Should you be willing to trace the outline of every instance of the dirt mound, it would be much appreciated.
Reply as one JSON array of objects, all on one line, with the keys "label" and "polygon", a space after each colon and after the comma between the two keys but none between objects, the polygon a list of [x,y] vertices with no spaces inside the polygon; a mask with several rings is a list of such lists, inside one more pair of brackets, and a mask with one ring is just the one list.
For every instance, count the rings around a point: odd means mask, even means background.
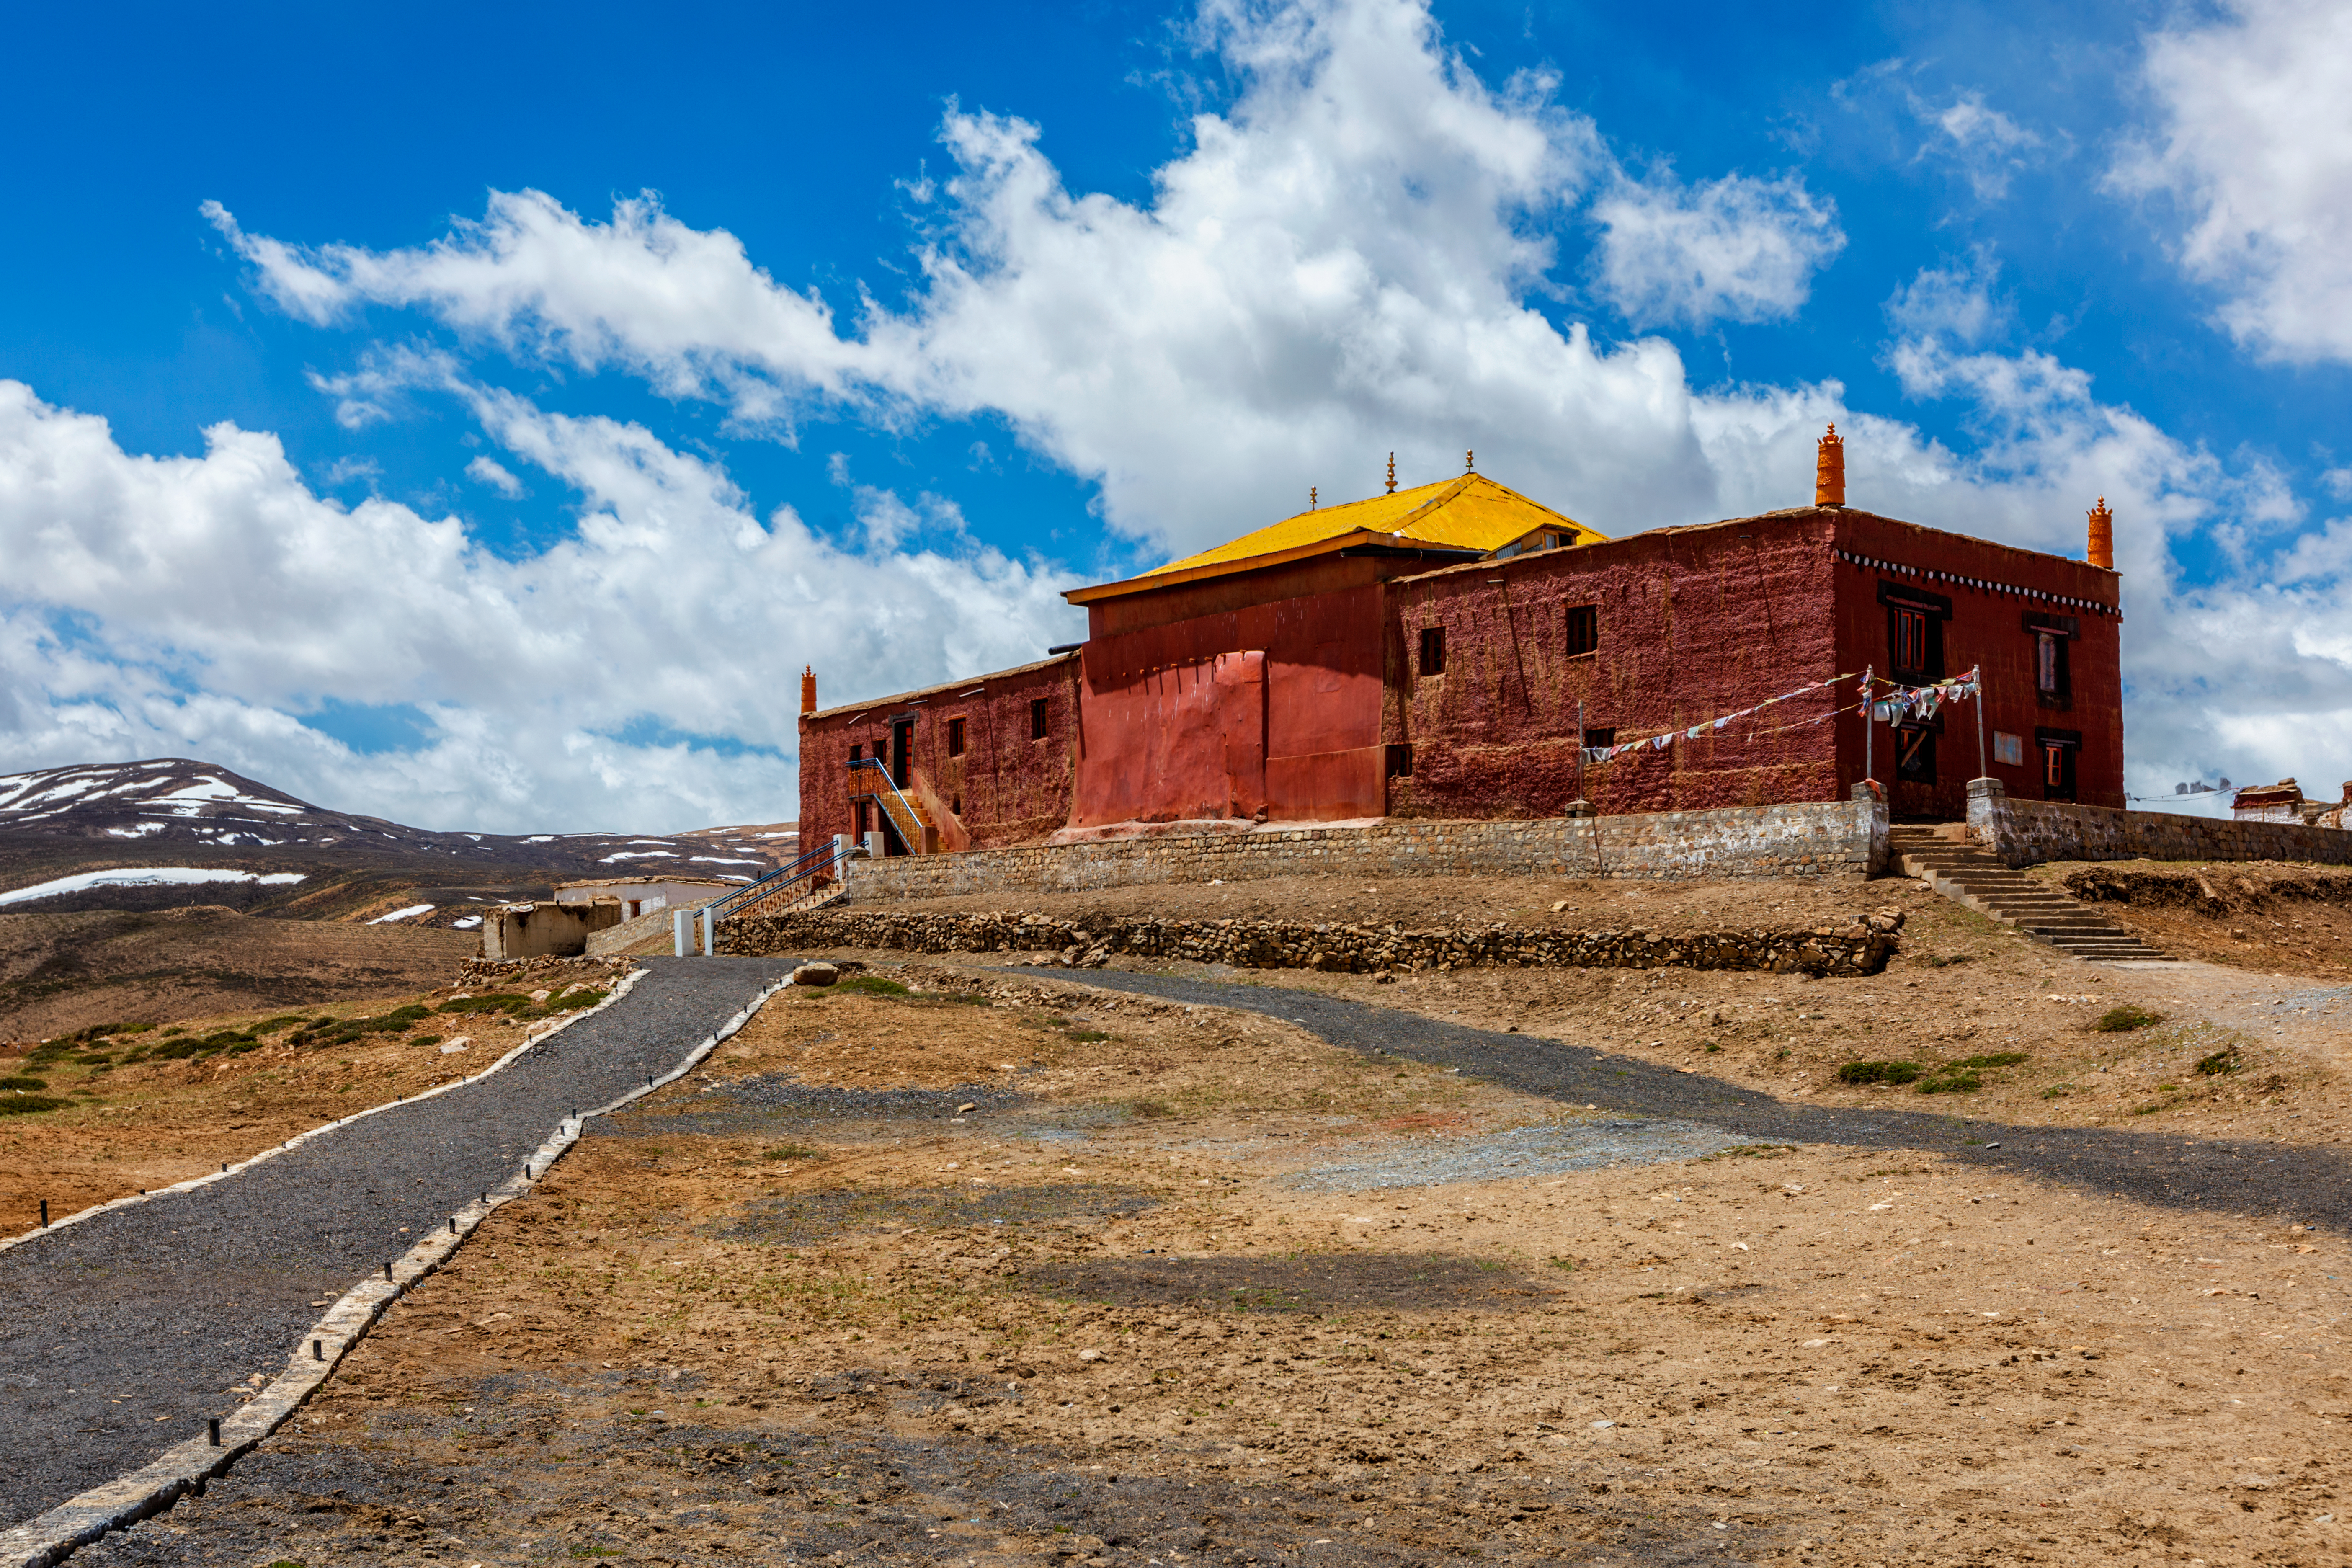
[{"label": "dirt mound", "polygon": [[2352,969],[2352,869],[2275,862],[2173,864],[2125,862],[2052,867],[2047,873],[2077,900],[2118,907],[2118,922],[2169,953],[2225,963],[2334,975]]}]

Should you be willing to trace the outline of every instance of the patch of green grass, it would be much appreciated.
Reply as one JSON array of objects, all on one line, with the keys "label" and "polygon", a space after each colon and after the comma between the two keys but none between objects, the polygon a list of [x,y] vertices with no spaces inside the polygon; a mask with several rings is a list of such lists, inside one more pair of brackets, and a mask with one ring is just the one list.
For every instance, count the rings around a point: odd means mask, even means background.
[{"label": "patch of green grass", "polygon": [[529,1008],[531,1005],[530,996],[520,993],[498,993],[464,997],[445,1002],[436,1010],[443,1014],[468,1014],[515,1011]]},{"label": "patch of green grass", "polygon": [[1075,1028],[1066,1031],[1066,1037],[1073,1042],[1081,1043],[1094,1043],[1109,1039],[1111,1036],[1106,1031],[1083,1028]]},{"label": "patch of green grass", "polygon": [[2030,1059],[2029,1053],[2010,1051],[1973,1056],[1957,1060],[1948,1065],[1949,1068],[1974,1069],[2004,1068],[2021,1064]]},{"label": "patch of green grass", "polygon": [[1838,1068],[1837,1075],[1840,1081],[1850,1084],[1908,1084],[1919,1079],[1924,1069],[1918,1064],[1906,1061],[1856,1061],[1845,1063]]},{"label": "patch of green grass", "polygon": [[273,1017],[252,1026],[247,1032],[257,1037],[277,1032],[291,1026],[306,1024],[311,1020],[301,1015],[286,1015]]},{"label": "patch of green grass", "polygon": [[2237,1053],[2236,1047],[2231,1046],[2200,1059],[2195,1065],[2195,1071],[2203,1076],[2221,1076],[2240,1071],[2244,1064]]},{"label": "patch of green grass", "polygon": [[1918,1082],[1916,1092],[1927,1094],[1978,1091],[1983,1085],[1980,1077],[1973,1072],[1953,1070],[1948,1068]]},{"label": "patch of green grass", "polygon": [[35,1114],[68,1107],[71,1102],[67,1099],[34,1094],[0,1094],[0,1115]]},{"label": "patch of green grass", "polygon": [[0,1079],[0,1090],[28,1092],[37,1091],[49,1087],[45,1079],[27,1076],[11,1076]]},{"label": "patch of green grass", "polygon": [[845,977],[829,989],[834,993],[851,993],[874,996],[904,997],[912,994],[908,987],[898,982],[879,976],[860,974]]},{"label": "patch of green grass", "polygon": [[2126,1003],[2110,1009],[2095,1021],[2092,1027],[2098,1032],[2128,1032],[2153,1026],[2163,1021],[2163,1016]]},{"label": "patch of green grass", "polygon": [[2041,1091],[2040,1097],[2045,1100],[2053,1100],[2075,1092],[2075,1086],[2069,1084],[2061,1084],[2049,1087]]}]

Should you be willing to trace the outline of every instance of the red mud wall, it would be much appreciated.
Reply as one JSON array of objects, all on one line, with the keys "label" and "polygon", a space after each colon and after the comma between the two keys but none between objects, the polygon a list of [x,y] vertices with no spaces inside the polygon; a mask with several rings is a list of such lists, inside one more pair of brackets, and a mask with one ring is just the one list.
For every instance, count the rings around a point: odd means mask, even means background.
[{"label": "red mud wall", "polygon": [[1276,820],[1326,821],[1382,815],[1381,593],[1377,563],[1325,559],[1296,568],[1184,586],[1092,606],[1096,635],[1086,647],[1076,826],[1265,815]]},{"label": "red mud wall", "polygon": [[[2047,799],[2036,730],[2079,735],[2075,786],[2079,805],[2124,806],[2119,618],[2085,606],[2120,605],[2118,574],[2080,563],[1850,510],[1836,515],[1834,548],[1864,563],[1839,560],[1835,570],[1840,668],[1890,670],[1894,654],[1882,588],[1949,605],[1949,618],[1941,617],[1943,675],[1956,678],[1979,663],[1985,674],[1985,767],[2014,799]],[[1933,782],[1899,779],[1890,753],[1895,738],[1881,724],[1870,741],[1876,777],[1889,784],[1894,813],[1958,820],[1967,815],[1966,781],[1980,774],[1974,703],[1948,706],[1936,742]],[[2036,680],[2036,640],[2027,620],[2070,623],[2074,634],[2066,638],[2070,691],[2056,702],[2042,700]],[[1858,714],[1838,721],[1840,778],[1848,783],[1864,776],[1864,740]],[[1997,733],[2019,736],[2024,759],[2016,765],[1992,760]]]},{"label": "red mud wall", "polygon": [[[888,758],[893,719],[913,718],[908,793],[940,828],[941,849],[1003,847],[1041,839],[1070,819],[1079,711],[1077,658],[1071,658],[878,701],[871,706],[803,718],[800,726],[801,843],[812,849],[838,833],[856,833],[847,763],[852,746],[863,746],[863,756]],[[1033,701],[1046,702],[1047,736],[1032,740]],[[949,755],[950,720],[964,720],[964,752]]]},{"label": "red mud wall", "polygon": [[[1620,740],[1694,724],[1836,673],[1827,514],[1805,513],[1642,534],[1606,543],[1459,567],[1390,584],[1386,645],[1392,686],[1386,738],[1411,746],[1411,776],[1389,781],[1393,816],[1461,818],[1554,816],[1578,793],[1579,699],[1587,729],[1613,729]],[[1842,695],[1825,691],[1768,710],[1768,715],[1703,738],[1622,756],[1586,773],[1582,788],[1598,809],[1609,815],[1837,799],[1842,795],[1833,723],[1779,729],[1832,710]],[[1597,608],[1598,650],[1577,657],[1567,652],[1569,610],[1584,605]],[[1445,671],[1433,676],[1419,668],[1423,630],[1445,629]]]}]

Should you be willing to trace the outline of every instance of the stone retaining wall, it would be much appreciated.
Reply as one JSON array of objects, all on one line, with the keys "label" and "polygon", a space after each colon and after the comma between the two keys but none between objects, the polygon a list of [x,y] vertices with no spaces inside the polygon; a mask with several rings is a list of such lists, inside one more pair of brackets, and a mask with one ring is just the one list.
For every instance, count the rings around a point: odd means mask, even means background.
[{"label": "stone retaining wall", "polygon": [[1032,914],[932,914],[828,910],[720,922],[717,942],[721,954],[767,955],[830,948],[941,952],[1038,952],[1071,967],[1100,967],[1114,954],[1222,963],[1244,968],[1302,968],[1354,973],[1473,966],[1633,968],[1679,967],[1851,975],[1878,973],[1897,944],[1901,911],[1884,910],[1849,927],[1822,926],[1810,931],[1716,931],[1678,935],[1636,931],[1575,931],[1494,926],[1411,931],[1364,926],[1323,926],[1285,921],[1129,920],[1084,923]]},{"label": "stone retaining wall", "polygon": [[855,861],[849,876],[850,896],[861,905],[975,893],[1061,892],[1160,883],[1253,880],[1296,875],[1366,877],[1517,874],[1629,879],[1872,875],[1885,861],[1884,806],[1854,800],[1643,815],[1522,821],[1386,821],[1368,826],[1270,828]]},{"label": "stone retaining wall", "polygon": [[1969,837],[2015,868],[2053,860],[2280,861],[2352,865],[2352,832],[2274,822],[2242,822],[2008,797],[1999,781],[1983,779],[1969,782]]}]

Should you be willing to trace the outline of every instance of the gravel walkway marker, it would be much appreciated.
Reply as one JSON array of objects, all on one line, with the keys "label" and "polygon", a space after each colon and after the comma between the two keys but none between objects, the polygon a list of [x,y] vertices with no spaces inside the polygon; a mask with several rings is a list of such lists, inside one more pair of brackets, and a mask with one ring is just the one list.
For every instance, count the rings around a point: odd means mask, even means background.
[{"label": "gravel walkway marker", "polygon": [[[776,959],[653,959],[597,1007],[529,1040],[474,1078],[327,1124],[220,1173],[91,1209],[0,1246],[0,1431],[13,1460],[0,1474],[0,1515],[23,1521],[0,1533],[0,1568],[48,1568],[79,1546],[165,1508],[226,1469],[291,1415],[393,1300],[446,1260],[491,1211],[525,1194],[583,1131],[582,1100],[602,1116],[688,1072],[782,986],[790,963]],[[205,1434],[157,1450],[120,1407],[140,1400],[172,1408],[145,1421]],[[284,1358],[283,1370],[223,1412],[217,1389],[244,1368]],[[309,1321],[322,1297],[338,1298],[317,1321]]]}]

